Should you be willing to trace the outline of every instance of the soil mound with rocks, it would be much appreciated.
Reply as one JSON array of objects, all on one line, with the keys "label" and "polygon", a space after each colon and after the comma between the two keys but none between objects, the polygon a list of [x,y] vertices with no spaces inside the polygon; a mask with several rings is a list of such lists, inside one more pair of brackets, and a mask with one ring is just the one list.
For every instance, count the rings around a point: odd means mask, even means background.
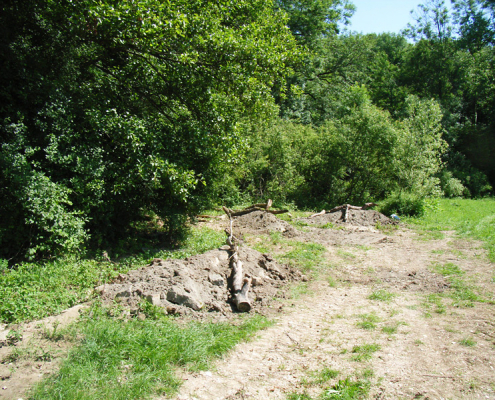
[{"label": "soil mound with rocks", "polygon": [[[131,314],[138,313],[139,302],[147,301],[164,309],[167,313],[185,315],[208,311],[215,311],[224,313],[235,312],[235,308],[231,303],[231,269],[229,263],[229,246],[224,246],[216,250],[211,251],[182,260],[168,260],[156,259],[149,265],[119,276],[114,283],[103,285],[96,288],[105,302],[116,302],[130,309]],[[305,279],[299,271],[287,265],[278,264],[271,256],[246,247],[239,247],[239,256],[243,263],[243,272],[252,278],[252,286],[249,293],[253,309],[260,308],[267,305],[277,294],[279,288],[291,281]]]},{"label": "soil mound with rocks", "polygon": [[344,224],[356,226],[376,226],[378,223],[382,225],[397,224],[397,221],[394,220],[375,210],[361,210],[349,209],[346,222],[344,222],[345,209],[341,210],[338,210],[331,213],[326,213],[322,215],[318,215],[312,218],[304,218],[299,219],[311,225],[324,225],[329,223],[336,224]]},{"label": "soil mound with rocks", "polygon": [[234,218],[233,227],[234,234],[238,235],[254,233],[259,234],[274,232],[280,232],[284,234],[284,236],[291,237],[297,236],[298,232],[294,227],[285,221],[281,220],[274,215],[270,213],[262,211],[256,211],[240,216]]}]

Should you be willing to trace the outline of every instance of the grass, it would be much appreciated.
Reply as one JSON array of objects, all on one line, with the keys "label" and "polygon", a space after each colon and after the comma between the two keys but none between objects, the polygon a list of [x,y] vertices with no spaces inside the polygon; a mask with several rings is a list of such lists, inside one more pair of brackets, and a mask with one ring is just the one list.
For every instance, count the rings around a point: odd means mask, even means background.
[{"label": "grass", "polygon": [[50,260],[41,263],[23,263],[16,268],[0,272],[0,322],[9,323],[14,323],[41,318],[58,313],[66,309],[89,299],[93,296],[93,288],[98,285],[112,280],[119,274],[149,263],[154,258],[183,258],[218,247],[225,242],[225,234],[209,229],[193,229],[190,235],[181,248],[174,250],[167,249],[153,251],[149,250],[139,255],[125,257],[116,263],[94,259],[89,259],[73,257]]},{"label": "grass", "polygon": [[[446,277],[446,278],[451,288],[443,294],[453,299],[453,305],[457,307],[473,307],[475,302],[484,302],[485,300],[480,294],[479,296],[480,289],[467,283],[462,277],[466,273],[456,265],[452,263],[440,264],[436,263],[432,265],[433,271]],[[445,307],[441,305],[441,301],[438,296],[430,295],[428,301],[429,302],[437,305],[437,312],[441,313],[445,312]]]},{"label": "grass", "polygon": [[326,248],[322,245],[314,243],[305,243],[296,241],[292,241],[288,244],[293,248],[282,255],[281,260],[297,268],[306,273],[315,272],[317,271],[318,267],[324,265],[325,263],[324,253],[326,252]]},{"label": "grass", "polygon": [[322,393],[316,398],[313,397],[306,392],[301,394],[297,393],[292,393],[288,395],[287,400],[358,400],[367,398],[371,387],[371,382],[366,379],[354,379],[347,377],[344,379],[340,380],[334,385],[324,389]]},{"label": "grass", "polygon": [[425,232],[429,231],[438,232],[445,230],[455,230],[459,235],[476,239],[483,241],[487,249],[490,260],[495,263],[495,198],[474,200],[468,199],[439,199],[437,209],[428,211],[425,216],[418,218],[411,218],[406,220]]},{"label": "grass", "polygon": [[368,330],[374,330],[376,327],[378,322],[380,322],[380,318],[372,313],[369,314],[362,314],[357,316],[362,320],[359,322],[357,322],[357,326],[363,329]]},{"label": "grass", "polygon": [[400,326],[408,325],[406,323],[401,321],[397,321],[392,324],[386,325],[382,327],[382,332],[383,332],[390,335],[397,333],[399,325]]},{"label": "grass", "polygon": [[357,361],[359,362],[369,360],[372,358],[372,354],[377,351],[381,349],[381,345],[375,343],[373,344],[366,344],[359,346],[354,346],[351,351],[353,354],[351,358],[353,361]]},{"label": "grass", "polygon": [[31,395],[32,399],[52,399],[67,398],[83,400],[98,399],[116,400],[149,398],[154,395],[170,394],[176,391],[180,383],[174,372],[177,367],[183,367],[193,371],[208,369],[214,359],[224,354],[239,342],[251,338],[257,331],[271,324],[263,317],[258,315],[241,319],[239,324],[221,323],[191,323],[179,326],[171,317],[163,316],[156,320],[118,319],[108,314],[115,314],[97,304],[88,315],[79,322],[79,333],[83,339],[80,345],[71,350],[67,359],[62,363],[59,372],[38,384]]},{"label": "grass", "polygon": [[387,291],[383,289],[379,289],[381,290],[374,291],[370,296],[369,294],[368,299],[373,300],[375,300],[387,302],[391,301],[396,295]]},{"label": "grass", "polygon": [[469,347],[474,347],[476,345],[476,341],[470,338],[465,338],[461,340],[460,339],[459,343],[464,346]]}]

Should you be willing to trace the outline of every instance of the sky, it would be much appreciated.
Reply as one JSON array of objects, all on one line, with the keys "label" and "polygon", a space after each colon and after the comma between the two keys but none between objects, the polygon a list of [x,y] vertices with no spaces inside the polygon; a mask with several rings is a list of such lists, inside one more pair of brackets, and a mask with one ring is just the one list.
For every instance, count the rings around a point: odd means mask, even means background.
[{"label": "sky", "polygon": [[[398,33],[406,27],[408,23],[414,23],[414,19],[410,13],[411,10],[416,10],[418,5],[426,2],[419,0],[350,0],[356,7],[356,12],[350,20],[351,24],[346,28],[351,31],[365,34],[370,33],[376,33],[389,32]],[[450,6],[450,1],[446,0],[445,4]]]}]

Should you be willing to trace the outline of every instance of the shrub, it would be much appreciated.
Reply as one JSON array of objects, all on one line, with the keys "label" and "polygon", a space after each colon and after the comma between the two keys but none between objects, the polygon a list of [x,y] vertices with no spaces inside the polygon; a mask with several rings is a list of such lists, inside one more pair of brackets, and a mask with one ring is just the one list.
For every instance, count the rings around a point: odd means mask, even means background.
[{"label": "shrub", "polygon": [[396,214],[400,216],[420,216],[424,215],[426,208],[426,203],[425,198],[419,196],[412,193],[404,192],[399,192],[393,194],[386,199],[382,202],[380,210],[383,214],[388,215]]}]

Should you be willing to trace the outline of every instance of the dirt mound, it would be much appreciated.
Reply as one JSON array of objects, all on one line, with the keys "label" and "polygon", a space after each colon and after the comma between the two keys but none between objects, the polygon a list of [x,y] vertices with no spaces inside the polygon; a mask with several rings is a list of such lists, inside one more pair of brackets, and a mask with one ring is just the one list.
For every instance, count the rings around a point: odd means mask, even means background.
[{"label": "dirt mound", "polygon": [[398,223],[378,211],[372,210],[359,210],[349,209],[347,218],[347,222],[344,222],[345,209],[316,216],[312,218],[302,218],[300,220],[312,225],[324,225],[329,223],[336,224],[347,224],[357,226],[376,226],[378,223],[382,225],[394,224]]},{"label": "dirt mound", "polygon": [[293,237],[298,233],[295,228],[288,223],[278,218],[274,215],[263,211],[256,211],[240,216],[234,218],[233,228],[234,234],[257,233],[255,234],[274,232],[282,232],[284,236]]},{"label": "dirt mound", "polygon": [[[125,275],[121,274],[114,283],[101,286],[97,288],[103,300],[107,302],[115,301],[129,308],[131,313],[138,313],[138,303],[146,300],[157,306],[162,307],[170,314],[194,314],[195,312],[216,311],[225,313],[235,311],[234,307],[230,305],[231,270],[229,263],[229,256],[228,245],[221,248],[182,260],[168,260],[156,259],[149,265],[130,272]],[[254,309],[266,306],[270,299],[276,296],[279,288],[291,281],[305,279],[299,271],[288,266],[276,263],[271,256],[246,247],[239,247],[239,256],[243,263],[243,273],[251,276],[253,281],[249,295]]]}]

